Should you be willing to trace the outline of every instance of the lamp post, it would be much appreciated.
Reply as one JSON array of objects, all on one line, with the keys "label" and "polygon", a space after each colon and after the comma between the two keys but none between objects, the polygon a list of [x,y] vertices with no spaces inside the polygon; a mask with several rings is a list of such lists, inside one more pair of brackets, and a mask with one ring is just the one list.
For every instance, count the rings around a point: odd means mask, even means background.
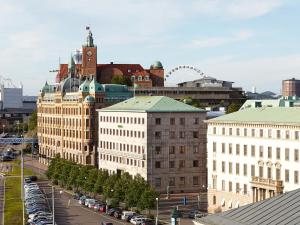
[{"label": "lamp post", "polygon": [[55,224],[55,209],[54,198],[55,200],[54,196],[55,194],[54,190],[54,186],[52,186],[52,212],[53,222],[51,223]]},{"label": "lamp post", "polygon": [[155,224],[158,225],[158,200],[160,199],[156,198],[156,219]]},{"label": "lamp post", "polygon": [[167,195],[166,199],[169,199],[169,192],[170,186],[168,184],[167,189]]},{"label": "lamp post", "polygon": [[3,131],[3,135],[5,130],[5,125],[4,124],[2,125]]}]

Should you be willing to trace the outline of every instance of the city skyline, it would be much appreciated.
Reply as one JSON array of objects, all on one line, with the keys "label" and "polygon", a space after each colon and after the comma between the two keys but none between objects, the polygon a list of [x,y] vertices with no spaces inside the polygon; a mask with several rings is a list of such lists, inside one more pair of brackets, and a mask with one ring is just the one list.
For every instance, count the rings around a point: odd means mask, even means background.
[{"label": "city skyline", "polygon": [[[0,1],[0,25],[1,33],[0,54],[2,69],[0,75],[13,79],[16,84],[22,81],[25,94],[36,95],[46,81],[53,83],[56,75],[47,71],[58,68],[59,56],[62,63],[68,63],[72,51],[81,47],[85,40],[86,34],[84,30],[86,25],[90,23],[98,49],[98,63],[108,63],[112,61],[118,63],[139,63],[147,69],[154,60],[161,60],[167,72],[177,65],[194,65],[201,69],[205,74],[224,80],[234,81],[236,86],[240,86],[249,91],[252,86],[256,86],[258,91],[270,90],[279,93],[282,79],[297,77],[297,72],[299,68],[300,53],[296,43],[299,32],[293,23],[298,19],[299,1],[282,1],[278,0],[252,1],[210,1],[206,0],[196,1],[139,1],[127,0],[125,1],[91,1],[87,3],[83,1],[44,1],[42,5],[37,6],[35,1],[18,2],[14,1]],[[179,73],[168,82],[175,83],[194,79],[198,76],[181,77]]]}]

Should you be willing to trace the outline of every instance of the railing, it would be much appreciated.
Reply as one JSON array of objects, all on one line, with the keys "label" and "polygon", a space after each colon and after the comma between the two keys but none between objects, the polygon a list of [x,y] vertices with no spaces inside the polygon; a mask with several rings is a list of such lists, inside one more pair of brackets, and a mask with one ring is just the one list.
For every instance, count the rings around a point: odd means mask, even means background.
[{"label": "railing", "polygon": [[278,186],[282,187],[283,185],[283,181],[279,180],[274,180],[269,178],[265,178],[254,176],[252,178],[252,182],[259,183],[267,185]]}]

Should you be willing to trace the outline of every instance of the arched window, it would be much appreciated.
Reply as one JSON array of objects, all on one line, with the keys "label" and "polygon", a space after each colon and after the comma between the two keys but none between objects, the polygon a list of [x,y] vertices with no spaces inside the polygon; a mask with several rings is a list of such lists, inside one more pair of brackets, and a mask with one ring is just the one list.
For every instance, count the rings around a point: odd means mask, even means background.
[{"label": "arched window", "polygon": [[216,196],[214,194],[213,199],[213,205],[216,205]]}]

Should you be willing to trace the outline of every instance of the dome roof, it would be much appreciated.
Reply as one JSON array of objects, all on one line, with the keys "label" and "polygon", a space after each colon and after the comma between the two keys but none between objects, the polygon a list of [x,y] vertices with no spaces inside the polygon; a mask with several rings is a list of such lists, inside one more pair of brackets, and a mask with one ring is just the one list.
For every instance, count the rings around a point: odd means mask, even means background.
[{"label": "dome roof", "polygon": [[68,92],[77,91],[80,83],[79,79],[70,77],[69,75],[67,78],[66,78],[62,81],[61,81],[59,90],[61,90],[63,92]]},{"label": "dome roof", "polygon": [[93,78],[89,85],[89,91],[92,92],[103,92],[104,90],[103,91],[103,86],[100,84]]},{"label": "dome roof", "polygon": [[94,103],[95,101],[94,97],[89,95],[85,97],[84,102],[87,103]]},{"label": "dome roof", "polygon": [[151,69],[162,69],[163,67],[162,63],[160,61],[156,61],[151,65]]},{"label": "dome roof", "polygon": [[84,92],[89,92],[89,86],[90,82],[87,78],[79,87],[79,91]]}]

